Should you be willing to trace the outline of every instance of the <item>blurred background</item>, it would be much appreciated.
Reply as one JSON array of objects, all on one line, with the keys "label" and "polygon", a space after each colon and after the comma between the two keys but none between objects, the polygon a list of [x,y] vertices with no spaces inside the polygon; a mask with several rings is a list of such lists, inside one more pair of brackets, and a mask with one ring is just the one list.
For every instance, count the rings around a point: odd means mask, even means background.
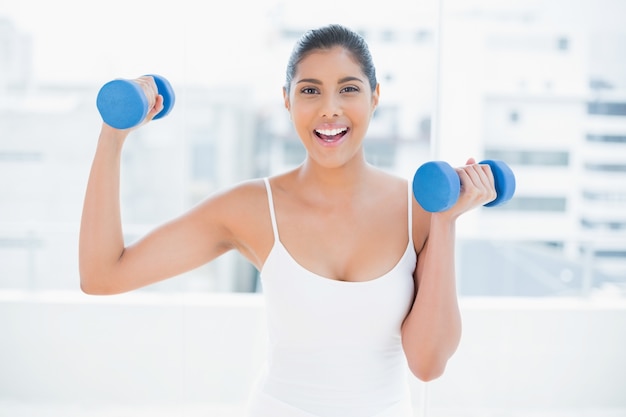
[{"label": "blurred background", "polygon": [[88,297],[79,292],[77,258],[78,229],[86,183],[101,122],[94,103],[99,88],[108,80],[157,73],[169,78],[177,95],[173,113],[135,132],[126,143],[122,166],[122,212],[126,240],[132,241],[160,223],[180,214],[214,191],[246,179],[275,174],[300,164],[305,154],[281,102],[285,68],[293,44],[306,29],[340,22],[360,32],[370,45],[381,87],[381,100],[364,147],[370,162],[409,179],[421,163],[436,158],[461,166],[470,157],[503,159],[517,176],[517,195],[503,207],[478,209],[459,220],[457,257],[458,285],[465,322],[464,340],[445,377],[430,384],[414,383],[419,415],[545,415],[626,416],[626,109],[626,0],[523,1],[463,0],[389,0],[379,4],[322,0],[309,4],[284,0],[235,0],[216,7],[191,1],[112,0],[105,2],[5,0],[0,5],[0,415],[239,415],[264,353],[263,301],[257,271],[235,252],[174,279],[117,297]]}]

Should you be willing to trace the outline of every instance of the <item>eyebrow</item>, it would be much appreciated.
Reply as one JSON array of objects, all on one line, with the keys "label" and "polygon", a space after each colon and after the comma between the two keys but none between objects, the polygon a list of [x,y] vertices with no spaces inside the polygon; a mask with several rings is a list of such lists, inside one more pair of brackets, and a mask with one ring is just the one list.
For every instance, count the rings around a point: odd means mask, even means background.
[{"label": "eyebrow", "polygon": [[[357,77],[353,76],[347,76],[342,78],[338,81],[338,85],[346,82],[355,81],[365,84],[363,80]],[[320,80],[312,78],[305,78],[297,81],[296,84],[305,83],[309,83],[319,85],[323,84]]]}]

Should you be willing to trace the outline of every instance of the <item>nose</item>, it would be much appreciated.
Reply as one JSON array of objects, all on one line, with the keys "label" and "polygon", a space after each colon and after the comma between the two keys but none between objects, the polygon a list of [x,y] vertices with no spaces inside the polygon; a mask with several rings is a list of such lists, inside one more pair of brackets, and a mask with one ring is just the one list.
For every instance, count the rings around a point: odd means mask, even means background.
[{"label": "nose", "polygon": [[320,109],[320,117],[332,118],[340,116],[342,112],[342,108],[340,98],[335,94],[328,94],[323,97]]}]

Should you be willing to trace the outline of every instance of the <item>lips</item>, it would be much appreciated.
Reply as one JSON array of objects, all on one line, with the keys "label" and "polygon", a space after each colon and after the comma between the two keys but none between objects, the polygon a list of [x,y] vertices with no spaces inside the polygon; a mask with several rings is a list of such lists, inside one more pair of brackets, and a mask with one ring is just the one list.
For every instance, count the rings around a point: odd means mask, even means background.
[{"label": "lips", "polygon": [[327,143],[333,143],[337,142],[343,138],[347,133],[349,129],[346,127],[340,127],[342,128],[322,129],[315,129],[314,134],[322,140]]}]

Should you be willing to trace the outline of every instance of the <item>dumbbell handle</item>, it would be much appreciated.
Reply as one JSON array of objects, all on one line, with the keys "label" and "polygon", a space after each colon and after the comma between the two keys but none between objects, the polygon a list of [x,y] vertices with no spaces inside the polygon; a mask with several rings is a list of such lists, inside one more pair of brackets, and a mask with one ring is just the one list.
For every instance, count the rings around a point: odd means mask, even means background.
[{"label": "dumbbell handle", "polygon": [[[149,111],[148,104],[148,100],[143,90],[139,84],[131,80],[121,79],[115,79],[103,85],[98,94],[96,102],[97,107],[104,122],[113,127],[120,129],[127,129],[138,125],[143,122]],[[175,95],[170,83],[164,77],[157,75],[150,75],[153,77],[159,93],[163,98],[163,108],[153,119],[158,119],[168,114],[172,110],[175,100]]]},{"label": "dumbbell handle", "polygon": [[[460,179],[457,173],[448,163],[441,161],[432,161],[424,164],[416,171],[413,181],[413,192],[416,199],[423,209],[430,212],[439,212],[449,210],[456,202],[460,194]],[[510,200],[515,192],[516,181],[513,172],[507,164],[499,160],[484,160],[479,163],[490,165],[493,174],[497,196],[494,200],[484,205],[486,207],[498,206]]]}]

